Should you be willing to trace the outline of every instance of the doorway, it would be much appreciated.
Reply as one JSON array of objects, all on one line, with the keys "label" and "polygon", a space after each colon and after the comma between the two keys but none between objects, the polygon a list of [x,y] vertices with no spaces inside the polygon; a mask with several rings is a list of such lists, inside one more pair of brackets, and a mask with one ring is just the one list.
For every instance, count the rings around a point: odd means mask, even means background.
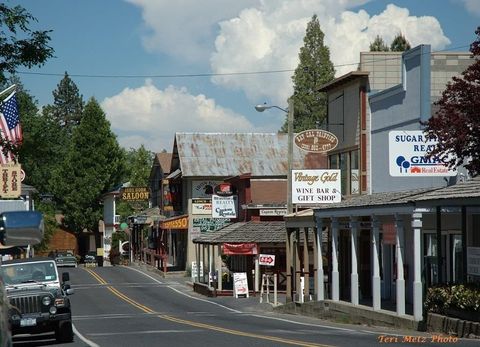
[{"label": "doorway", "polygon": [[439,255],[437,240],[437,233],[434,231],[424,231],[424,235],[423,239],[424,243],[424,268],[425,280],[428,287],[439,282],[440,272],[442,276],[443,282],[458,283],[462,281],[464,271],[463,266],[462,235],[460,230],[451,230],[449,231],[442,231],[441,236],[441,263],[439,270],[437,259]]}]

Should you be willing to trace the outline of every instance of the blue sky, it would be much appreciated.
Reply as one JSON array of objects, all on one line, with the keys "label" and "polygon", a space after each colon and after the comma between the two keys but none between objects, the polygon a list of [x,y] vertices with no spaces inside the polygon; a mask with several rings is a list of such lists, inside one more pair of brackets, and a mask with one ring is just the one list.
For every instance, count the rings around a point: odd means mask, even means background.
[{"label": "blue sky", "polygon": [[[317,14],[339,76],[355,68],[360,52],[365,50],[376,35],[383,36],[388,43],[400,30],[414,46],[421,43],[431,44],[433,51],[443,50],[466,51],[475,37],[474,32],[480,21],[480,0],[203,0],[10,0],[9,5],[22,4],[38,21],[33,27],[53,31],[51,45],[55,50],[55,56],[42,67],[30,69],[19,68],[19,75],[24,85],[42,106],[53,102],[52,93],[66,70],[77,85],[85,100],[94,97],[100,102],[121,145],[127,148],[143,145],[153,151],[172,150],[174,132],[277,132],[284,120],[284,113],[275,109],[259,114],[252,108],[256,104],[266,102],[285,107],[292,89],[291,76],[298,63],[298,56],[307,23],[313,14]],[[184,76],[195,75],[270,71],[293,70],[279,73],[205,76]]]}]

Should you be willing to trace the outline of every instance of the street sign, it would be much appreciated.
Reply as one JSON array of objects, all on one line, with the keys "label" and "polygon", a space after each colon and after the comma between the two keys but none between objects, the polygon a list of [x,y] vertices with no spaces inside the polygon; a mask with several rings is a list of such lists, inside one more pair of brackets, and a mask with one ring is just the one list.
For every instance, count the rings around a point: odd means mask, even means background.
[{"label": "street sign", "polygon": [[272,266],[276,265],[275,264],[275,255],[261,254],[259,256],[259,265]]}]

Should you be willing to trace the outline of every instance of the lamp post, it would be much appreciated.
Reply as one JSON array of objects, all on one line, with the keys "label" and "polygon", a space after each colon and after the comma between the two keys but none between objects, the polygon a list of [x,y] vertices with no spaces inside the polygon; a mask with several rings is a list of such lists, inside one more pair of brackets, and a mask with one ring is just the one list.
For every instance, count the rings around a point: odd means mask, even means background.
[{"label": "lamp post", "polygon": [[292,194],[292,175],[293,153],[293,130],[294,108],[294,103],[292,98],[288,98],[288,109],[284,109],[278,106],[272,105],[262,104],[255,106],[256,111],[261,112],[271,108],[276,108],[281,110],[288,114],[287,121],[288,146],[287,163],[288,168],[287,177],[287,214],[293,213]]}]

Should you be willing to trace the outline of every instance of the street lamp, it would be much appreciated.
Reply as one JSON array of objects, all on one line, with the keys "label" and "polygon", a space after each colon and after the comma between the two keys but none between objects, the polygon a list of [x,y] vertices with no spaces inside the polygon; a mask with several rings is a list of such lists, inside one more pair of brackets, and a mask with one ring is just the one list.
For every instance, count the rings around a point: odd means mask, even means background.
[{"label": "street lamp", "polygon": [[294,107],[294,103],[292,98],[288,98],[288,109],[285,109],[278,106],[273,105],[261,104],[255,106],[256,111],[261,112],[271,108],[276,108],[281,110],[288,114],[287,122],[288,144],[288,150],[287,163],[288,167],[287,178],[287,214],[293,213],[292,194],[292,175],[293,153],[293,127]]}]

